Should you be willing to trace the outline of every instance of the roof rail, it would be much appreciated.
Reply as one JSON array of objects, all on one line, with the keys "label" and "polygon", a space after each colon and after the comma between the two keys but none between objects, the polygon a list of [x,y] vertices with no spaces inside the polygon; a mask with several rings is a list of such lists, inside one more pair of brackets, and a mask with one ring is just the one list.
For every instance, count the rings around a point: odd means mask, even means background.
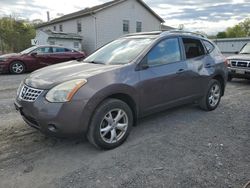
[{"label": "roof rail", "polygon": [[203,38],[207,38],[207,36],[200,33],[187,31],[179,30],[168,30],[170,31],[166,31],[162,32],[162,35],[172,33],[177,33],[186,34],[199,36]]},{"label": "roof rail", "polygon": [[150,32],[144,32],[132,33],[124,35],[125,36],[129,36],[142,35],[159,35],[163,32],[161,31],[154,31]]}]

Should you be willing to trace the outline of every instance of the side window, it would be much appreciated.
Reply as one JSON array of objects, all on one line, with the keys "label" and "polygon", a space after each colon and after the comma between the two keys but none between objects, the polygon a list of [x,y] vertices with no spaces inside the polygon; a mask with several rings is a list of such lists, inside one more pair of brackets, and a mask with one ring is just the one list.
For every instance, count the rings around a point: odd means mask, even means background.
[{"label": "side window", "polygon": [[43,47],[39,48],[35,51],[33,51],[38,53],[36,54],[41,54],[52,53],[52,51],[51,47]]},{"label": "side window", "polygon": [[53,52],[56,53],[60,53],[65,52],[65,48],[53,48]]},{"label": "side window", "polygon": [[153,66],[161,65],[174,62],[177,62],[181,60],[181,55],[180,50],[179,43],[177,38],[170,38],[172,39],[167,39],[162,41],[155,46],[148,54],[148,64],[151,68]]},{"label": "side window", "polygon": [[182,38],[185,49],[186,58],[188,59],[197,57],[201,56],[205,54],[205,51],[202,44],[200,40],[188,38]]},{"label": "side window", "polygon": [[204,44],[208,53],[211,53],[214,49],[215,48],[213,44],[207,41],[203,40],[203,44]]}]

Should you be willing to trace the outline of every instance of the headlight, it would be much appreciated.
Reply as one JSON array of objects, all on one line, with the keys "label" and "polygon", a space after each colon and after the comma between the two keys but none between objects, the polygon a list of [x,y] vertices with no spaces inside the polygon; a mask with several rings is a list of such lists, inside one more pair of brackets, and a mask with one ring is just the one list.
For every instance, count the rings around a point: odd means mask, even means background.
[{"label": "headlight", "polygon": [[78,80],[73,80],[62,83],[54,87],[50,90],[49,91],[46,95],[46,99],[50,102],[67,102],[71,100],[74,95],[80,88],[81,87],[87,83],[87,80],[85,79],[76,79]]}]

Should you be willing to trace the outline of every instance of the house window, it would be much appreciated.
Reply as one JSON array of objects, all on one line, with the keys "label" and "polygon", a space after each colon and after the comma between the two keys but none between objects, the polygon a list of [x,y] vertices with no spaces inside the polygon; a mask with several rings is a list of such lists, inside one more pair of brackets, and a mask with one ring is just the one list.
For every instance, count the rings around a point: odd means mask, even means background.
[{"label": "house window", "polygon": [[79,48],[79,42],[74,42],[74,48]]},{"label": "house window", "polygon": [[136,22],[136,32],[141,32],[142,30],[142,22]]},{"label": "house window", "polygon": [[53,26],[53,30],[56,31],[56,26]]},{"label": "house window", "polygon": [[63,32],[63,25],[59,25],[59,31],[62,32]]},{"label": "house window", "polygon": [[123,20],[123,32],[125,33],[129,33],[129,20]]},{"label": "house window", "polygon": [[77,22],[77,32],[81,32],[82,30],[82,26],[81,22]]}]

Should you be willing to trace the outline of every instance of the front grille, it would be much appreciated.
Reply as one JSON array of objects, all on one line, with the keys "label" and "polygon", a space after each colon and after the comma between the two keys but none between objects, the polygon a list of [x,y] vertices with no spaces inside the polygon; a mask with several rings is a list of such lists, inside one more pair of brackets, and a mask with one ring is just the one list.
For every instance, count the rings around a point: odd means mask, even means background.
[{"label": "front grille", "polygon": [[250,68],[250,61],[246,61],[236,60],[231,60],[231,66],[233,67],[246,68]]},{"label": "front grille", "polygon": [[23,85],[21,89],[19,94],[19,98],[24,101],[30,102],[34,102],[43,91],[43,90],[33,88],[26,85]]}]

